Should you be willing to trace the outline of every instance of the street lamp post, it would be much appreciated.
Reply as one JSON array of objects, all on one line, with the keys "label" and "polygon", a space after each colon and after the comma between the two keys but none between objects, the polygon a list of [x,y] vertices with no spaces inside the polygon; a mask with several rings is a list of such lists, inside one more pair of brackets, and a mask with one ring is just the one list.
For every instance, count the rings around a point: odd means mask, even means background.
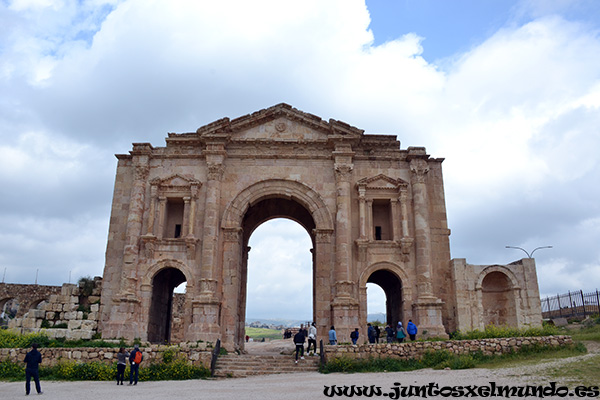
[{"label": "street lamp post", "polygon": [[520,247],[512,246],[505,246],[505,248],[508,248],[517,249],[521,250],[527,254],[528,258],[532,258],[533,255],[536,250],[548,248],[552,248],[554,246],[543,246],[535,248],[531,253],[528,252],[524,249]]}]

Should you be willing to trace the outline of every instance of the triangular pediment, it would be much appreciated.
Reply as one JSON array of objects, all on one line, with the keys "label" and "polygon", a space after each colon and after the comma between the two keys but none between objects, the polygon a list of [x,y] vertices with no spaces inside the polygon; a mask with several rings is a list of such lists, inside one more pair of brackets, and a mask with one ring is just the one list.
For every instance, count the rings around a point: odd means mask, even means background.
[{"label": "triangular pediment", "polygon": [[395,179],[390,177],[383,174],[380,174],[373,177],[368,178],[364,178],[358,181],[357,184],[358,187],[365,188],[369,190],[397,190],[408,185],[408,183],[401,179]]},{"label": "triangular pediment", "polygon": [[178,174],[175,174],[168,177],[162,179],[160,178],[156,178],[151,181],[151,185],[156,185],[165,188],[179,188],[195,186],[199,186],[201,183],[195,180],[186,178]]},{"label": "triangular pediment", "polygon": [[359,138],[363,135],[364,131],[343,122],[331,119],[327,122],[315,115],[303,112],[285,103],[282,103],[232,120],[224,118],[199,128],[196,132],[200,137],[206,137],[227,135],[232,141],[247,141],[251,140],[266,141],[313,141],[326,140],[331,137],[337,137],[341,136],[353,138]]}]

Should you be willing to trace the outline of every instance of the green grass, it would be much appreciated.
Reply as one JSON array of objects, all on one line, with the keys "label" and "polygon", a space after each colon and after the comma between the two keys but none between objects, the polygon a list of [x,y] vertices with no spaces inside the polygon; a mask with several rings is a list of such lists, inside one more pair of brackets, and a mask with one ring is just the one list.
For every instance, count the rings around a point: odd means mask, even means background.
[{"label": "green grass", "polygon": [[529,346],[524,348],[518,352],[508,353],[501,356],[493,357],[486,359],[482,359],[477,366],[479,368],[504,368],[529,365],[535,365],[542,361],[566,358],[582,355],[588,352],[582,343],[577,343],[572,345],[555,348],[549,348],[541,346]]},{"label": "green grass", "polygon": [[26,348],[30,347],[32,343],[38,343],[41,347],[62,348],[85,347],[98,347],[117,348],[125,345],[124,341],[118,342],[120,343],[108,342],[100,339],[94,340],[65,340],[64,338],[54,339],[49,338],[44,332],[27,334],[20,334],[5,330],[0,330],[0,348]]},{"label": "green grass", "polygon": [[543,372],[552,380],[564,385],[573,386],[581,385],[590,386],[600,386],[600,355],[594,355],[584,360],[580,360],[560,365],[561,366],[549,368]]},{"label": "green grass", "polygon": [[594,324],[595,325],[584,327],[579,328],[581,329],[562,329],[561,333],[572,336],[573,340],[582,341],[600,341],[600,325]]},{"label": "green grass", "polygon": [[255,341],[261,341],[263,338],[272,340],[275,339],[282,339],[283,337],[282,332],[279,330],[263,328],[258,328],[246,327],[245,330],[246,334]]},{"label": "green grass", "polygon": [[487,325],[483,331],[477,330],[462,332],[458,331],[451,334],[449,338],[456,340],[481,339],[490,338],[532,337],[547,336],[563,334],[561,330],[552,325],[544,324],[540,327],[534,327],[522,329],[504,326]]}]

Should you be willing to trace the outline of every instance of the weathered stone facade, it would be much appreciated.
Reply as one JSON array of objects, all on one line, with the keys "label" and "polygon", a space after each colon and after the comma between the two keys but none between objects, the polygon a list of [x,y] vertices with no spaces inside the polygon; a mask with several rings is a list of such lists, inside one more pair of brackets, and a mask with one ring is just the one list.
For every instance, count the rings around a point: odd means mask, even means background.
[{"label": "weathered stone facade", "polygon": [[[506,294],[506,304],[522,307],[507,322],[540,324],[539,307],[527,309],[537,288],[537,279],[524,284],[520,275],[506,275],[499,265],[490,276],[463,271],[451,260],[441,164],[443,159],[430,157],[422,146],[403,149],[393,135],[365,135],[363,131],[340,121],[324,120],[282,104],[236,119],[222,118],[191,133],[169,134],[164,148],[136,142],[128,155],[117,155],[118,161],[104,273],[101,328],[103,338],[139,338],[153,342],[174,340],[172,320],[173,287],[187,281],[181,340],[189,341],[221,339],[226,349],[244,348],[248,239],[255,228],[271,218],[282,217],[296,221],[308,231],[313,243],[313,319],[323,340],[330,326],[335,324],[340,341],[348,341],[352,328],[366,325],[367,312],[366,283],[381,285],[387,297],[387,322],[414,320],[428,336],[442,336],[457,329],[467,330],[479,326],[482,319],[460,315],[469,307],[482,308],[496,286]],[[467,296],[458,290],[471,290],[471,282],[458,282],[454,279],[484,279],[479,291],[486,296]]]}]

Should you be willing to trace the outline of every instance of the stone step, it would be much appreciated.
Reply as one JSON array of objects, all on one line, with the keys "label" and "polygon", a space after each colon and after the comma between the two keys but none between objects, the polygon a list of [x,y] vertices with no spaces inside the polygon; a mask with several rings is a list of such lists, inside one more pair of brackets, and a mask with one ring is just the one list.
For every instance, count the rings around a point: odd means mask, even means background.
[{"label": "stone step", "polygon": [[215,372],[215,377],[244,377],[254,375],[279,374],[283,373],[306,372],[313,372],[318,371],[320,357],[315,356],[306,358],[295,363],[293,356],[285,355],[226,355],[218,357]]}]

